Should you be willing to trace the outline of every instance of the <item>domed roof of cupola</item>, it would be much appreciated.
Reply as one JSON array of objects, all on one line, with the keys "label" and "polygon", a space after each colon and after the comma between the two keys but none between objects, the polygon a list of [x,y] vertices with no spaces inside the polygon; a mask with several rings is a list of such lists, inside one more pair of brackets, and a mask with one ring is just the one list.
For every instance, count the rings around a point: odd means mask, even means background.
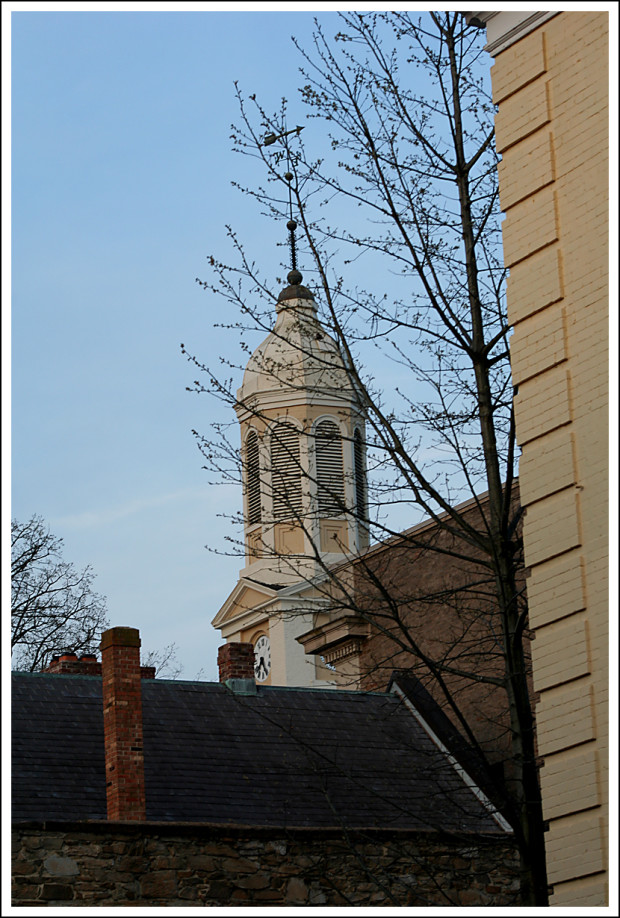
[{"label": "domed roof of cupola", "polygon": [[[237,399],[241,403],[253,397],[270,394],[284,405],[291,402],[291,396],[297,401],[309,401],[326,398],[350,401],[353,394],[353,388],[341,353],[336,342],[324,329],[318,319],[316,304],[312,293],[300,284],[292,283],[280,293],[276,306],[277,316],[273,330],[251,356],[245,371],[242,385],[237,394]],[[290,276],[295,272],[289,272],[289,281],[298,279]]]}]

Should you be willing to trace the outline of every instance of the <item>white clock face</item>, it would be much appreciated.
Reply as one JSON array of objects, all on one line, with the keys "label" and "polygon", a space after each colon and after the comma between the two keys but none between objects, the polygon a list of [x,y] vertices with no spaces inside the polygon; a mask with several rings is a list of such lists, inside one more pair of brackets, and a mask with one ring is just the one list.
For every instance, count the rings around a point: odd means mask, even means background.
[{"label": "white clock face", "polygon": [[268,677],[270,670],[270,643],[269,638],[265,635],[261,635],[257,640],[254,646],[255,658],[255,662],[254,667],[255,677],[258,682],[264,682]]}]

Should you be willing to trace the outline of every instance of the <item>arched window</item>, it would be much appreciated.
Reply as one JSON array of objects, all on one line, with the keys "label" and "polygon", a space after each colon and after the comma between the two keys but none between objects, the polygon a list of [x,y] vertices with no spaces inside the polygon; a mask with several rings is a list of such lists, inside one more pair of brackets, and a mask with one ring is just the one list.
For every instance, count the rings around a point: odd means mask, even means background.
[{"label": "arched window", "polygon": [[302,499],[299,432],[297,428],[288,423],[280,423],[271,430],[271,472],[273,503],[273,515],[275,519],[281,519],[298,517],[302,509]]},{"label": "arched window", "polygon": [[320,516],[333,516],[341,514],[344,508],[344,479],[342,441],[338,425],[332,421],[324,420],[317,425],[315,431],[315,446],[317,481],[318,508]]},{"label": "arched window", "polygon": [[256,432],[252,430],[248,435],[246,441],[246,483],[248,503],[248,523],[251,525],[261,522],[261,487],[259,453],[259,440]]},{"label": "arched window", "polygon": [[354,458],[355,480],[356,506],[356,511],[358,519],[365,520],[367,515],[366,502],[366,472],[364,458],[364,453],[362,437],[360,432],[357,428],[354,433]]}]

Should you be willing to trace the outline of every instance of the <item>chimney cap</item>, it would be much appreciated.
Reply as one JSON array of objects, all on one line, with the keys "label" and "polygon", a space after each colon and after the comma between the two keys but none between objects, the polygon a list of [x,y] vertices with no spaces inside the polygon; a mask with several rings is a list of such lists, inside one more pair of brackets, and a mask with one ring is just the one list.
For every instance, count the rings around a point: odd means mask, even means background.
[{"label": "chimney cap", "polygon": [[122,626],[117,626],[103,632],[101,640],[101,649],[103,650],[112,646],[141,647],[140,635],[139,630],[134,628]]}]

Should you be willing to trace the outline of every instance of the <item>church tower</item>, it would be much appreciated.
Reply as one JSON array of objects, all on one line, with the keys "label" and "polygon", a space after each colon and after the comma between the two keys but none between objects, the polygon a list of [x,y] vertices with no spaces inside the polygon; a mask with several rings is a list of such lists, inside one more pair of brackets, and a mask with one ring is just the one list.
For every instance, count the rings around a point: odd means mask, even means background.
[{"label": "church tower", "polygon": [[249,359],[237,397],[236,411],[240,427],[242,468],[245,563],[236,586],[212,623],[228,641],[250,641],[256,648],[256,680],[274,685],[328,685],[334,676],[319,657],[307,655],[297,638],[317,626],[326,616],[326,595],[316,585],[326,581],[326,568],[355,556],[367,545],[365,433],[361,399],[339,347],[319,322],[315,300],[294,264],[294,220],[289,222],[294,266],[277,301],[275,327]]}]

